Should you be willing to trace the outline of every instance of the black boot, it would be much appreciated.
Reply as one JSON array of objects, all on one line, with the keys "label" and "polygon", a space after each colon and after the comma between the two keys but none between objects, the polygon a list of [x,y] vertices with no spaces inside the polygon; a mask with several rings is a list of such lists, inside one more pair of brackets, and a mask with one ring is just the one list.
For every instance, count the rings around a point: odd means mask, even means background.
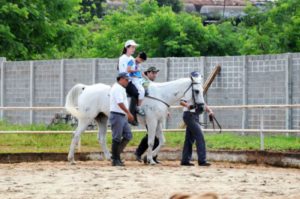
[{"label": "black boot", "polygon": [[146,135],[141,141],[138,147],[135,152],[135,156],[137,161],[142,162],[142,154],[147,150],[148,146],[148,135]]},{"label": "black boot", "polygon": [[157,164],[160,164],[160,160],[159,162],[157,158],[158,158],[158,156],[154,156],[153,159]]},{"label": "black boot", "polygon": [[120,144],[119,145],[119,150],[121,154],[124,150],[126,146],[129,142],[129,140],[128,140],[124,138],[123,138]]},{"label": "black boot", "polygon": [[[128,140],[124,138],[123,138],[120,144],[119,145],[119,154],[121,154],[124,150],[126,146],[129,142],[129,140]],[[121,159],[120,157],[120,161],[124,166],[124,164]]]},{"label": "black boot", "polygon": [[113,140],[112,143],[112,166],[124,166],[124,165],[121,161],[120,156],[120,152],[119,147],[120,149],[120,143]]}]

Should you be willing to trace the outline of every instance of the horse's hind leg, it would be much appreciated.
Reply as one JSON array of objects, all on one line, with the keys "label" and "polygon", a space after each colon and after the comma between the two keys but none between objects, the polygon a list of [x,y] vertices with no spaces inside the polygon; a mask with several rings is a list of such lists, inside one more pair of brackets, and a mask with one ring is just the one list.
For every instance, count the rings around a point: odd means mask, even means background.
[{"label": "horse's hind leg", "polygon": [[164,135],[162,131],[162,122],[158,122],[157,128],[156,131],[156,136],[157,136],[159,140],[159,144],[155,149],[152,154],[154,157],[157,156],[157,155],[161,148],[165,143],[165,139]]},{"label": "horse's hind leg", "polygon": [[92,120],[86,119],[79,119],[78,123],[78,127],[76,129],[73,133],[73,137],[71,143],[68,156],[68,160],[71,164],[75,164],[74,155],[76,146],[77,146],[80,139],[80,136],[82,132],[84,132],[91,121]]},{"label": "horse's hind leg", "polygon": [[147,120],[148,134],[148,147],[147,158],[147,162],[151,164],[151,165],[155,165],[156,163],[153,159],[153,151],[154,141],[156,133],[157,124],[157,120],[153,120],[153,118],[151,122],[151,120]]},{"label": "horse's hind leg", "polygon": [[95,119],[98,125],[99,130],[98,133],[98,141],[100,145],[100,148],[101,146],[105,157],[105,159],[109,160],[111,159],[111,155],[108,149],[106,141],[107,127],[107,125],[108,117],[103,114],[101,114]]}]

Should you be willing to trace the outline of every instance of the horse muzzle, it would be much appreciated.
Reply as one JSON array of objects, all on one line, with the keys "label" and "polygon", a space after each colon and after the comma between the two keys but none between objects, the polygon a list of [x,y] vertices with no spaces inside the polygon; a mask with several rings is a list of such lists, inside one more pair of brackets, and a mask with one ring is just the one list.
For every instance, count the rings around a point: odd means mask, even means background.
[{"label": "horse muzzle", "polygon": [[195,112],[199,114],[202,114],[204,111],[205,104],[203,103],[197,103],[195,106]]}]

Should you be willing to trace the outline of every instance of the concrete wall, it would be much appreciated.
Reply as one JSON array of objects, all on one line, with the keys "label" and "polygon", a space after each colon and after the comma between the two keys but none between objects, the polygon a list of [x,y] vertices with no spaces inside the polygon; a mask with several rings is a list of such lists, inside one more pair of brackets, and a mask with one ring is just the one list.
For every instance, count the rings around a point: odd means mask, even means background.
[{"label": "concrete wall", "polygon": [[[254,104],[300,104],[300,53],[289,54],[250,56],[213,57],[169,58],[153,58],[148,60],[144,65],[145,68],[149,66],[155,66],[160,69],[159,76],[157,80],[159,82],[169,81],[188,76],[189,73],[196,70],[202,73],[206,79],[215,66],[219,63],[222,67],[221,74],[217,77],[211,86],[205,98],[209,105],[231,105]],[[6,61],[5,58],[0,58],[0,106],[64,106],[65,97],[70,88],[77,83],[92,84],[100,82],[112,85],[115,80],[116,70],[118,59],[76,59],[54,60],[32,61]],[[224,128],[258,128],[260,120],[258,110],[249,110],[235,109],[233,110],[215,110],[217,116]],[[300,109],[269,109],[264,111],[265,128],[276,128],[283,129],[287,128],[300,129]],[[0,111],[0,117],[16,123],[44,122],[49,123],[54,114],[60,111]],[[181,120],[182,110],[170,110],[171,116],[165,125],[169,128],[177,128]]]}]

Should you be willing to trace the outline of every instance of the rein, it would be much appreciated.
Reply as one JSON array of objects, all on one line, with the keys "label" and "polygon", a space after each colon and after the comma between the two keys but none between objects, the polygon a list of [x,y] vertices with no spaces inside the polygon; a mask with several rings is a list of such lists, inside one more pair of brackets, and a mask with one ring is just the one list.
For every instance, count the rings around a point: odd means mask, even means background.
[{"label": "rein", "polygon": [[219,133],[223,132],[222,131],[222,127],[214,115],[209,115],[209,119],[213,126],[214,131],[215,129],[215,123],[214,123],[215,121],[219,129]]},{"label": "rein", "polygon": [[[222,133],[222,127],[218,121],[215,116],[211,115],[209,115],[209,121],[212,123],[214,131],[215,129],[215,121],[219,129],[219,133]],[[200,126],[204,126],[208,124],[207,123],[203,123],[199,121],[196,122],[200,124]]]},{"label": "rein", "polygon": [[148,95],[149,96],[145,96],[145,97],[156,100],[163,103],[164,104],[169,108],[171,106],[169,104],[158,98],[153,97]]}]

